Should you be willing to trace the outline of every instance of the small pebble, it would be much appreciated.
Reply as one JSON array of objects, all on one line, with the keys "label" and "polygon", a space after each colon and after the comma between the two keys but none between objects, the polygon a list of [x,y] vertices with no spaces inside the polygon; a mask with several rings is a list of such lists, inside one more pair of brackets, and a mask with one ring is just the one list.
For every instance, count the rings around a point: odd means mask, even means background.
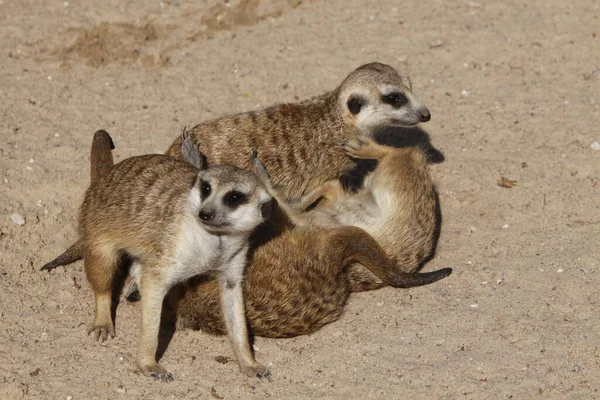
[{"label": "small pebble", "polygon": [[54,136],[54,137],[58,137],[56,138],[60,137],[60,134],[59,133],[55,133]]},{"label": "small pebble", "polygon": [[597,142],[593,142],[590,147],[595,150],[600,150],[600,142],[596,141]]},{"label": "small pebble", "polygon": [[565,271],[563,269],[559,269],[558,268],[557,273],[561,273]]},{"label": "small pebble", "polygon": [[471,93],[468,90],[464,89],[461,90],[461,95],[465,97],[469,95]]},{"label": "small pebble", "polygon": [[124,394],[125,394],[127,390],[121,385],[120,384],[117,388],[117,392]]},{"label": "small pebble", "polygon": [[28,161],[29,164],[34,164],[35,162],[36,161],[32,158],[31,157]]},{"label": "small pebble", "polygon": [[471,303],[470,308],[477,308],[478,306],[478,304],[472,304]]},{"label": "small pebble", "polygon": [[502,226],[502,229],[507,229],[510,227],[508,226],[510,225],[506,224]]},{"label": "small pebble", "polygon": [[10,220],[11,218],[12,222],[19,226],[21,226],[25,224],[25,219],[22,215],[17,213],[14,213],[10,215]]},{"label": "small pebble", "polygon": [[66,396],[66,400],[72,400],[73,398],[73,397],[69,395],[70,396]]}]

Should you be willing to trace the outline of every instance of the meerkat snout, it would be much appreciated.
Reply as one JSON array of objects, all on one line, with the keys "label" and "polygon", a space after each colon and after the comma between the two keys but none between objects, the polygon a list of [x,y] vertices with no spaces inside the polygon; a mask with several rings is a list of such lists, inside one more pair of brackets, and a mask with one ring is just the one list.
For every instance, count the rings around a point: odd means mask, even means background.
[{"label": "meerkat snout", "polygon": [[422,108],[420,118],[421,122],[426,122],[430,120],[431,118],[431,114],[429,110],[425,107]]}]

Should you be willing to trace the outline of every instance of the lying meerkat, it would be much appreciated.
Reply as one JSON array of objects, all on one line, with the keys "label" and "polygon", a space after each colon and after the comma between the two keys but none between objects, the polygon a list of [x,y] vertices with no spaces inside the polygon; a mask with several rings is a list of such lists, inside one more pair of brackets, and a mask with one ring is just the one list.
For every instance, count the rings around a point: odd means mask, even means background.
[{"label": "lying meerkat", "polygon": [[250,234],[265,218],[264,212],[271,202],[271,197],[254,174],[226,164],[203,169],[199,157],[190,157],[198,148],[183,141],[183,157],[197,166],[162,155],[150,155],[129,158],[115,165],[103,175],[97,177],[86,192],[79,220],[79,231],[85,271],[95,296],[94,319],[89,331],[98,339],[106,340],[107,336],[115,334],[111,313],[111,304],[113,281],[122,255],[126,254],[133,259],[132,270],[142,293],[142,323],[137,360],[138,366],[145,375],[168,381],[174,377],[156,362],[161,311],[164,299],[171,287],[198,274],[211,273],[216,275],[226,328],[232,340],[235,354],[240,368],[246,375],[270,378],[270,372],[255,360],[249,346],[242,290],[242,281]]},{"label": "lying meerkat", "polygon": [[[308,227],[289,230],[287,222],[288,217],[280,207],[273,207],[271,220],[276,222],[262,224],[253,235],[253,245],[249,255],[249,264],[243,286],[247,319],[254,335],[269,337],[290,337],[310,333],[339,318],[343,312],[349,293],[375,289],[389,284],[396,287],[410,287],[431,283],[448,276],[452,270],[448,268],[424,274],[410,274],[399,272],[400,268],[389,259],[385,252],[373,238],[363,230],[355,227],[338,227],[331,229]],[[177,323],[179,328],[199,329],[212,334],[223,334],[227,333],[219,302],[219,287],[217,280],[200,277],[187,282],[177,305]],[[377,279],[349,273],[348,267],[355,262],[365,265]],[[92,148],[95,153],[110,153],[112,149],[107,145]],[[259,166],[254,168],[257,175],[268,181],[268,173]],[[136,289],[135,280],[131,278],[125,296]]]},{"label": "lying meerkat", "polygon": [[[335,90],[299,103],[280,104],[261,110],[226,116],[199,124],[190,130],[190,137],[195,143],[200,145],[209,163],[229,163],[248,170],[251,166],[247,156],[251,150],[256,150],[269,171],[273,182],[285,199],[295,201],[330,180],[339,178],[354,166],[354,161],[347,157],[342,146],[346,140],[353,139],[358,135],[373,136],[377,130],[384,126],[411,127],[430,120],[430,112],[411,90],[411,83],[390,66],[379,63],[371,63],[362,66],[351,72]],[[178,137],[166,153],[177,158],[180,153],[180,140]]]}]

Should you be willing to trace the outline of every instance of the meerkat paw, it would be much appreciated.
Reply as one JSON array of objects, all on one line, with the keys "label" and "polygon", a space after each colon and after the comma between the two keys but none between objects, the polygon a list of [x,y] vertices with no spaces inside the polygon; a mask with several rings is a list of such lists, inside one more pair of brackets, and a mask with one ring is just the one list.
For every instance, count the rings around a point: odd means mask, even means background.
[{"label": "meerkat paw", "polygon": [[92,334],[92,336],[96,341],[100,340],[103,342],[107,340],[109,335],[113,339],[115,336],[115,330],[112,321],[105,323],[98,323],[94,322],[88,329],[88,335]]},{"label": "meerkat paw", "polygon": [[377,160],[386,156],[391,150],[385,146],[376,143],[371,139],[365,136],[358,136],[357,138],[348,140],[344,146],[344,150],[348,156],[357,159],[373,159]]},{"label": "meerkat paw", "polygon": [[353,158],[360,159],[366,159],[370,158],[369,146],[372,142],[367,138],[363,136],[359,136],[357,137],[346,141],[343,147],[347,155]]},{"label": "meerkat paw", "polygon": [[257,377],[260,379],[265,379],[269,382],[272,382],[272,376],[269,370],[260,363],[255,363],[254,365],[248,366],[240,366],[241,371],[246,375],[250,377]]},{"label": "meerkat paw", "polygon": [[140,367],[140,371],[146,376],[162,381],[166,383],[173,381],[174,379],[173,375],[165,369],[165,368],[158,364],[148,366]]}]

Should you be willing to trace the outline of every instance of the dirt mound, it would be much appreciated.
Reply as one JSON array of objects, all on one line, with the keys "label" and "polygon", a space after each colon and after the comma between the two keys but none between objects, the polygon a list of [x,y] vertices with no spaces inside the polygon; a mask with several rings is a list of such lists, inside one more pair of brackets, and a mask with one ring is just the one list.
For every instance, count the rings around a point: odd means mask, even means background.
[{"label": "dirt mound", "polygon": [[74,60],[80,60],[93,67],[100,67],[112,63],[128,64],[137,63],[144,67],[163,67],[168,65],[169,59],[165,49],[161,49],[160,39],[166,36],[166,29],[156,22],[147,22],[141,25],[137,25],[129,23],[112,23],[104,22],[88,29],[78,28],[69,29],[70,33],[76,33],[76,38],[72,44],[66,47],[56,50],[55,54],[62,61],[66,62]]}]

